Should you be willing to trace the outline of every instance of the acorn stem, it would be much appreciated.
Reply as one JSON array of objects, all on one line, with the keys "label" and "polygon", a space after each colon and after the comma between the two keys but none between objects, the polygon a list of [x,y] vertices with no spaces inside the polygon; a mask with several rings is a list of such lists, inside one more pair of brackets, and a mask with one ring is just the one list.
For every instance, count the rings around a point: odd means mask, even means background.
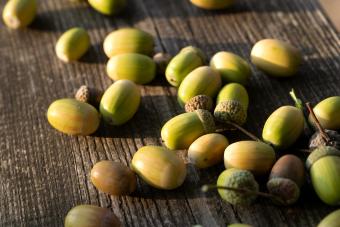
[{"label": "acorn stem", "polygon": [[248,136],[252,139],[259,142],[264,142],[252,133],[248,131],[242,127],[235,123],[231,122],[228,122],[226,123],[234,127],[243,133]]},{"label": "acorn stem", "polygon": [[204,192],[206,192],[213,189],[217,189],[228,190],[233,191],[238,193],[254,195],[260,196],[266,198],[272,199],[280,202],[284,204],[285,204],[283,200],[280,198],[274,195],[268,193],[253,191],[246,188],[238,188],[225,186],[221,186],[209,184],[208,184],[201,186],[201,190]]},{"label": "acorn stem", "polygon": [[311,130],[308,124],[308,122],[305,115],[305,110],[302,100],[298,98],[296,94],[294,89],[292,89],[289,93],[295,104],[295,108],[296,107],[302,111],[304,118],[304,127],[305,133],[311,134]]},{"label": "acorn stem", "polygon": [[322,137],[327,144],[330,140],[331,140],[327,133],[326,133],[324,129],[321,125],[314,112],[312,108],[310,103],[308,103],[310,102],[306,103],[306,105],[310,114],[311,114],[312,118],[316,125]]}]

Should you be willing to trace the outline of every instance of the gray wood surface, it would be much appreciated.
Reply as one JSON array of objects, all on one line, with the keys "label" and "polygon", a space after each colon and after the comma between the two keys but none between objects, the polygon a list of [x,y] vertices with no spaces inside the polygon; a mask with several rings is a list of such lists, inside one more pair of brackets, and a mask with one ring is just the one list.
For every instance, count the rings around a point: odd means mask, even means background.
[{"label": "gray wood surface", "polygon": [[[201,184],[214,182],[223,168],[223,164],[207,170],[198,170],[189,165],[188,177],[182,187],[173,191],[162,191],[154,189],[139,180],[137,192],[133,196],[111,197],[97,191],[89,180],[90,168],[99,160],[109,159],[128,164],[134,152],[143,145],[160,144],[160,129],[169,118],[182,112],[176,101],[176,89],[170,87],[161,75],[150,85],[141,87],[143,97],[141,106],[134,118],[125,126],[114,128],[103,125],[95,135],[87,137],[74,137],[63,135],[50,127],[45,116],[49,104],[56,99],[73,96],[74,91],[81,85],[86,84],[103,90],[113,82],[105,74],[106,58],[102,49],[102,41],[108,33],[120,27],[138,27],[156,36],[156,50],[169,52],[173,54],[186,45],[195,45],[203,49],[209,57],[219,50],[232,51],[249,60],[250,47],[259,39],[271,37],[286,40],[303,50],[304,62],[297,77],[280,80],[270,78],[253,68],[253,76],[249,85],[250,103],[249,118],[246,127],[259,135],[266,119],[271,112],[281,105],[292,104],[288,92],[293,86],[301,98],[315,103],[328,96],[340,94],[340,48],[339,35],[332,26],[316,0],[239,0],[233,9],[223,11],[207,12],[194,7],[186,0],[130,0],[126,11],[121,16],[105,17],[95,12],[84,3],[77,4],[64,0],[40,0],[39,14],[34,24],[27,29],[17,31],[9,30],[0,22],[0,220],[0,226],[62,226],[64,217],[70,208],[78,204],[94,204],[111,208],[126,226],[190,226],[198,223],[204,226],[223,226],[235,222],[244,222],[258,227],[271,226],[314,226],[327,214],[336,208],[326,206],[318,200],[309,186],[303,188],[301,201],[290,207],[279,207],[264,199],[258,199],[254,205],[248,207],[232,206],[222,201],[214,191],[205,195],[198,190]],[[93,47],[79,63],[65,64],[58,60],[54,52],[55,42],[62,32],[73,26],[82,26],[89,30]],[[227,135],[231,141],[240,139],[240,135],[231,133]],[[0,6],[1,11],[6,1],[1,1]]]}]

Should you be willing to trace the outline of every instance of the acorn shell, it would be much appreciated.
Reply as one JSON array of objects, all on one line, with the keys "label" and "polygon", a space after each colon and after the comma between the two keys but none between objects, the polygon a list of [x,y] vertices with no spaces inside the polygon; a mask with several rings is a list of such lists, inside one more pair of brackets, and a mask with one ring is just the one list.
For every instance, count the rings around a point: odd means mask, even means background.
[{"label": "acorn shell", "polygon": [[300,51],[289,43],[280,40],[274,39],[265,39],[261,40],[255,44],[251,51],[251,60],[254,65],[259,69],[272,76],[277,77],[289,77],[295,75],[298,70],[300,63],[301,65],[302,57]]},{"label": "acorn shell", "polygon": [[65,218],[64,227],[95,227],[99,226],[104,227],[119,227],[121,226],[121,222],[119,220],[117,216],[108,209],[92,205],[79,205],[74,207],[73,207],[67,214]]},{"label": "acorn shell", "polygon": [[49,107],[47,113],[47,118],[49,123],[57,130],[66,134],[73,135],[89,135],[95,132],[99,126],[100,120],[100,116],[98,112],[94,107],[89,104],[78,101],[74,99],[60,99],[53,102]]},{"label": "acorn shell", "polygon": [[227,101],[236,101],[240,103],[246,111],[247,111],[249,104],[249,96],[247,91],[243,85],[236,83],[230,83],[226,85],[219,91],[219,92],[217,96],[217,105],[222,102]]},{"label": "acorn shell", "polygon": [[291,106],[282,106],[273,112],[268,118],[263,128],[262,135],[264,141],[272,145],[278,149],[285,149],[289,147],[295,143],[302,133],[304,129],[304,118],[303,114],[301,110],[295,107]]},{"label": "acorn shell", "polygon": [[275,161],[275,153],[272,147],[262,142],[252,141],[241,141],[229,145],[226,149],[224,153],[224,162],[226,169],[234,168],[251,171],[254,175],[264,175],[269,173]]},{"label": "acorn shell", "polygon": [[90,5],[92,7],[97,11],[102,14],[107,15],[114,15],[120,13],[126,6],[126,0],[88,0],[88,2]]},{"label": "acorn shell", "polygon": [[214,98],[218,92],[221,86],[221,78],[218,72],[207,66],[203,66],[197,68],[187,75],[182,82],[179,87],[178,92],[178,101],[182,107],[192,98],[198,95],[206,95],[212,98]]},{"label": "acorn shell", "polygon": [[200,8],[208,10],[213,10],[224,9],[230,6],[234,3],[234,0],[190,0],[191,2],[191,3]]},{"label": "acorn shell", "polygon": [[82,57],[88,50],[90,46],[90,38],[86,30],[82,28],[78,27],[77,27],[70,29],[63,33],[56,43],[55,50],[57,55],[59,59],[65,62],[70,62],[75,61]]},{"label": "acorn shell", "polygon": [[165,124],[162,128],[161,133],[161,137],[166,147],[172,150],[181,149],[187,149],[196,139],[205,134],[211,133],[215,131],[215,126],[213,118],[209,111],[203,110],[196,110],[195,112],[185,113],[176,116],[171,119],[167,122]]},{"label": "acorn shell", "polygon": [[317,226],[318,227],[339,227],[340,225],[340,209],[338,209],[327,215]]},{"label": "acorn shell", "polygon": [[207,134],[200,137],[193,142],[190,146],[188,150],[188,157],[189,161],[199,168],[205,168],[210,167],[223,161],[223,155],[226,148],[229,144],[229,142],[227,138],[221,134],[215,133],[210,133],[212,134]]},{"label": "acorn shell", "polygon": [[111,195],[127,195],[132,193],[136,188],[136,177],[133,171],[128,167],[118,162],[108,161],[110,160],[105,160],[96,163],[91,170],[91,182],[95,185],[97,189],[103,192],[107,193]]},{"label": "acorn shell", "polygon": [[111,85],[105,92],[101,100],[100,105],[100,112],[102,115],[105,122],[112,125],[121,125],[125,123],[131,119],[137,111],[140,104],[141,96],[140,91],[136,84],[128,80],[119,80]]},{"label": "acorn shell", "polygon": [[15,29],[23,28],[31,24],[36,16],[37,8],[37,1],[35,0],[9,0],[5,5],[5,6],[2,13],[2,17],[4,22],[6,26],[10,28]]},{"label": "acorn shell", "polygon": [[137,151],[134,155],[132,161],[132,167],[135,172],[147,183],[153,187],[161,189],[168,190],[174,189],[182,185],[186,177],[186,166],[183,160],[178,157],[175,152],[169,150],[163,147],[157,146],[144,146]]},{"label": "acorn shell", "polygon": [[205,60],[205,58],[202,51],[195,47],[189,46],[184,48],[169,62],[169,63],[166,69],[165,73],[167,81],[173,86],[178,87],[179,87],[184,78],[191,72],[195,69],[203,65]]},{"label": "acorn shell", "polygon": [[223,84],[230,83],[238,83],[243,85],[247,84],[251,75],[251,70],[249,65],[244,59],[237,55],[230,52],[228,52],[222,51],[215,54],[212,58],[210,62],[210,66],[215,69],[220,73],[222,80]]},{"label": "acorn shell", "polygon": [[[335,97],[330,97],[323,100],[314,107],[313,110],[322,127],[326,129],[336,130],[340,129],[340,96],[333,96]],[[314,125],[314,123],[311,116],[309,116],[309,120],[312,125]]]},{"label": "acorn shell", "polygon": [[120,54],[113,57],[108,61],[107,66],[107,73],[110,78],[115,81],[123,79],[132,81],[138,84],[146,84],[150,82],[155,78],[156,74],[156,66],[153,60],[149,57],[144,55],[133,53],[129,53],[125,54]]},{"label": "acorn shell", "polygon": [[154,50],[154,40],[153,36],[146,32],[139,29],[133,28],[122,28],[112,32],[105,38],[103,46],[106,56],[110,58],[114,56],[119,54],[132,53],[137,53],[145,55],[151,56]]}]

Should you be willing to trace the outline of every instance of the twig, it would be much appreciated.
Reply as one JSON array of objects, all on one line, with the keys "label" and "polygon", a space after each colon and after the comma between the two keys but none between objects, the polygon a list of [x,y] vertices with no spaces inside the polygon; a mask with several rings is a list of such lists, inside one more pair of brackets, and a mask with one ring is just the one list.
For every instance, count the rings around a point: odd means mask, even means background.
[{"label": "twig", "polygon": [[328,143],[331,139],[325,131],[321,125],[314,112],[312,108],[310,103],[306,103],[306,105],[312,117],[312,118],[318,129],[318,130],[320,133],[325,142]]},{"label": "twig", "polygon": [[262,142],[264,142],[252,133],[248,131],[242,127],[235,123],[231,122],[228,122],[226,123],[234,127],[246,135],[252,139],[256,141]]}]

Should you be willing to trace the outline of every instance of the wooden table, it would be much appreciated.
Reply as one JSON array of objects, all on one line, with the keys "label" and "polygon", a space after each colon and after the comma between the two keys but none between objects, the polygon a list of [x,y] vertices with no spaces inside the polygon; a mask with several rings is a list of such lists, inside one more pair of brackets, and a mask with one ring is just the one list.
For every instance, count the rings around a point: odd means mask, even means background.
[{"label": "wooden table", "polygon": [[[161,75],[150,85],[140,87],[143,97],[141,106],[133,120],[121,127],[114,128],[103,125],[95,135],[87,137],[75,137],[63,135],[50,127],[45,116],[49,104],[56,99],[72,96],[78,87],[85,84],[101,89],[107,88],[112,82],[105,73],[106,58],[102,49],[102,41],[108,33],[120,27],[137,27],[154,35],[156,40],[156,50],[174,54],[181,48],[188,45],[198,45],[210,58],[216,51],[225,50],[235,52],[248,60],[252,45],[260,39],[271,37],[287,40],[302,50],[305,61],[296,77],[282,80],[270,78],[253,68],[253,76],[248,87],[251,100],[247,128],[260,136],[262,126],[269,114],[281,105],[292,104],[288,93],[293,86],[301,98],[314,104],[326,97],[340,94],[340,48],[339,35],[330,23],[316,0],[296,0],[288,2],[284,0],[239,0],[233,9],[215,12],[203,11],[191,5],[189,1],[157,0],[129,0],[128,8],[122,15],[115,17],[105,17],[95,12],[84,3],[76,4],[66,0],[40,0],[38,17],[30,28],[19,31],[10,30],[0,23],[0,217],[0,226],[62,226],[64,217],[70,208],[78,204],[93,204],[111,208],[126,226],[191,226],[198,223],[204,226],[225,226],[230,223],[239,222],[251,224],[257,227],[272,226],[314,226],[327,214],[336,209],[325,205],[316,197],[309,186],[304,187],[301,200],[292,207],[279,207],[264,199],[258,199],[254,205],[247,207],[232,206],[221,200],[215,192],[204,194],[199,191],[200,185],[214,182],[223,168],[223,164],[207,170],[198,170],[189,165],[187,178],[183,186],[174,191],[162,191],[154,189],[139,180],[135,195],[123,197],[110,197],[97,191],[89,180],[90,169],[97,161],[108,159],[128,164],[136,150],[144,145],[160,144],[160,129],[169,118],[182,112],[176,100],[176,89],[169,86]],[[65,64],[58,60],[54,51],[56,40],[65,30],[74,26],[83,26],[89,31],[93,45],[88,54],[78,63]],[[233,141],[240,139],[240,134],[228,133],[228,137]],[[1,11],[5,1],[1,1],[0,6]]]}]

